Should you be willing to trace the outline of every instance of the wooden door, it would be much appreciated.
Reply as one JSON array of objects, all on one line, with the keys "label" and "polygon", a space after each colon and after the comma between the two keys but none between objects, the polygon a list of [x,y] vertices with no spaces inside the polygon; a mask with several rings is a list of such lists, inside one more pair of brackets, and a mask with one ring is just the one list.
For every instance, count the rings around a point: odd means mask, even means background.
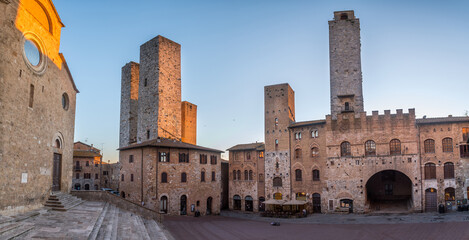
[{"label": "wooden door", "polygon": [[313,195],[313,213],[321,213],[321,199],[320,194],[316,193],[314,194]]},{"label": "wooden door", "polygon": [[437,191],[434,189],[427,189],[425,192],[425,211],[428,212],[433,212],[437,211]]},{"label": "wooden door", "polygon": [[63,155],[54,153],[53,159],[52,184],[52,191],[60,191],[61,189],[61,162],[62,156]]}]

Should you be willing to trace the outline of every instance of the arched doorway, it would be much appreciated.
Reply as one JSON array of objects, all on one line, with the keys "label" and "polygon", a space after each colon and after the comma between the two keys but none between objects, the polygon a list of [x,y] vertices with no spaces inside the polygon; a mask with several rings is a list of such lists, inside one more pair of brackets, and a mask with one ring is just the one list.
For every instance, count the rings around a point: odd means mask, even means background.
[{"label": "arched doorway", "polygon": [[425,190],[425,211],[428,212],[433,212],[437,211],[437,193],[436,189],[432,188],[429,188]]},{"label": "arched doorway", "polygon": [[207,200],[207,204],[206,215],[210,215],[212,212],[212,197],[209,197]]},{"label": "arched doorway", "polygon": [[246,196],[245,199],[245,211],[251,211],[252,213],[253,209],[253,198],[250,196]]},{"label": "arched doorway", "polygon": [[168,200],[167,196],[162,196],[160,200],[160,213],[165,213],[165,215],[168,211]]},{"label": "arched doorway", "polygon": [[90,185],[89,184],[85,184],[84,186],[84,190],[90,190]]},{"label": "arched doorway", "polygon": [[61,189],[61,182],[62,162],[62,155],[60,154],[54,153],[53,156],[53,160],[52,179],[52,191],[60,191]]},{"label": "arched doorway", "polygon": [[408,211],[410,206],[412,206],[412,181],[404,174],[395,170],[384,170],[373,175],[366,183],[367,201],[371,211],[390,212],[404,212]]},{"label": "arched doorway", "polygon": [[234,195],[233,198],[233,210],[241,210],[241,197],[238,195]]},{"label": "arched doorway", "polygon": [[313,213],[321,213],[321,197],[319,193],[314,193],[312,197],[313,198],[312,202],[313,200]]},{"label": "arched doorway", "polygon": [[81,185],[78,183],[77,182],[74,186],[75,191],[76,190],[80,190],[81,189]]},{"label": "arched doorway", "polygon": [[445,189],[445,203],[447,210],[452,210],[453,206],[455,206],[455,189],[451,187]]},{"label": "arched doorway", "polygon": [[265,206],[264,201],[265,203],[265,198],[263,197],[259,197],[259,211],[263,212],[264,210],[265,212]]},{"label": "arched doorway", "polygon": [[180,214],[182,215],[186,215],[187,213],[187,199],[186,195],[182,195],[180,199]]},{"label": "arched doorway", "polygon": [[125,198],[125,192],[123,190],[121,193],[121,197],[124,198]]}]

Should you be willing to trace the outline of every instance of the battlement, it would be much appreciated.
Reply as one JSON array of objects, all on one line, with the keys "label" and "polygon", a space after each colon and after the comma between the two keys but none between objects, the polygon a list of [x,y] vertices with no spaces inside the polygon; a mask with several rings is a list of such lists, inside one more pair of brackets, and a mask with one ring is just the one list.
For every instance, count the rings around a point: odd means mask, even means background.
[{"label": "battlement", "polygon": [[411,108],[412,109],[408,109],[408,113],[404,113],[402,109],[397,109],[394,114],[391,114],[391,110],[384,110],[384,114],[380,115],[378,111],[372,111],[372,115],[367,115],[367,112],[362,112],[358,115],[351,113],[337,113],[337,119],[333,119],[331,115],[326,115],[326,121],[329,126],[331,126],[331,130],[333,131],[341,129],[341,130],[366,129],[371,130],[375,128],[381,129],[390,128],[397,128],[402,127],[415,126],[416,120],[415,113],[415,109]]},{"label": "battlement", "polygon": [[344,11],[335,11],[334,14],[334,21],[343,20],[347,20],[356,19],[353,10],[348,10]]}]

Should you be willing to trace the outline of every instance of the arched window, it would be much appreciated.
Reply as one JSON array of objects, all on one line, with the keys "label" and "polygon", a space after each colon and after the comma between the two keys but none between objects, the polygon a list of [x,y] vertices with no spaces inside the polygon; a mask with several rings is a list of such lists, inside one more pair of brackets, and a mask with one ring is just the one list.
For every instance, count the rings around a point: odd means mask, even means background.
[{"label": "arched window", "polygon": [[273,187],[282,187],[282,179],[280,177],[277,177],[273,178]]},{"label": "arched window", "polygon": [[234,195],[233,198],[233,209],[236,210],[241,210],[241,197],[238,195]]},{"label": "arched window", "polygon": [[237,180],[237,177],[236,170],[233,170],[233,180]]},{"label": "arched window", "polygon": [[434,163],[426,163],[425,166],[424,171],[425,179],[436,179],[436,167]]},{"label": "arched window", "polygon": [[241,180],[241,172],[239,169],[237,172],[237,180]]},{"label": "arched window", "polygon": [[259,182],[263,182],[264,180],[264,175],[263,174],[259,174]]},{"label": "arched window", "polygon": [[445,138],[442,140],[443,152],[453,152],[453,143],[452,138]]},{"label": "arched window", "polygon": [[453,179],[454,177],[454,164],[452,162],[448,162],[444,164],[444,179]]},{"label": "arched window", "polygon": [[369,140],[365,142],[365,155],[368,156],[375,156],[376,154],[376,145],[374,141],[373,140]]},{"label": "arched window", "polygon": [[167,213],[168,200],[167,196],[162,196],[160,200],[160,212],[163,213]]},{"label": "arched window", "polygon": [[163,183],[167,183],[167,173],[165,172],[164,171],[161,175],[161,182]]},{"label": "arched window", "polygon": [[346,13],[342,13],[340,17],[341,20],[347,20],[348,19],[348,15]]},{"label": "arched window", "polygon": [[401,154],[401,144],[400,140],[396,139],[394,139],[390,141],[390,155],[397,155]]},{"label": "arched window", "polygon": [[244,173],[244,180],[249,180],[248,175],[248,170],[245,170]]},{"label": "arched window", "polygon": [[187,182],[187,175],[184,171],[182,174],[181,172],[181,182]]},{"label": "arched window", "polygon": [[295,149],[295,158],[297,158],[297,159],[301,157],[301,149],[297,148],[299,149]]},{"label": "arched window", "polygon": [[253,171],[251,170],[249,170],[249,180],[253,180]]},{"label": "arched window", "polygon": [[313,179],[313,181],[320,181],[320,174],[319,170],[316,169],[312,171]]},{"label": "arched window", "polygon": [[351,147],[350,143],[345,141],[346,142],[342,142],[340,146],[341,150],[341,156],[344,157],[353,155],[351,153]]},{"label": "arched window", "polygon": [[295,177],[296,181],[302,181],[302,170],[298,169],[296,169],[295,172]]},{"label": "arched window", "polygon": [[203,169],[201,172],[201,182],[205,182],[205,172]]},{"label": "arched window", "polygon": [[313,147],[311,150],[311,156],[314,158],[319,156],[319,149],[317,147]]},{"label": "arched window", "polygon": [[432,139],[428,139],[424,141],[424,149],[425,153],[435,153],[435,141]]}]

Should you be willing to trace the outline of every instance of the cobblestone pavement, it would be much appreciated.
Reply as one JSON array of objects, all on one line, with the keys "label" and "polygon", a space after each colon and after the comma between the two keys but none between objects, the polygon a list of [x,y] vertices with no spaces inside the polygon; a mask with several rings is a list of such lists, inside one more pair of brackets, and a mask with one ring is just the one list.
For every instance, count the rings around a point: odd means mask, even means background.
[{"label": "cobblestone pavement", "polygon": [[379,216],[361,215],[324,215],[314,215],[307,218],[295,219],[276,219],[274,220],[280,222],[280,226],[271,226],[269,222],[275,219],[264,218],[255,215],[232,212],[222,212],[222,216],[207,216],[198,218],[179,216],[166,216],[164,224],[175,239],[270,239],[346,239],[408,239],[425,240],[436,239],[440,240],[445,239],[453,240],[462,239],[469,239],[469,214],[465,212],[440,215],[436,214],[419,214]]}]

